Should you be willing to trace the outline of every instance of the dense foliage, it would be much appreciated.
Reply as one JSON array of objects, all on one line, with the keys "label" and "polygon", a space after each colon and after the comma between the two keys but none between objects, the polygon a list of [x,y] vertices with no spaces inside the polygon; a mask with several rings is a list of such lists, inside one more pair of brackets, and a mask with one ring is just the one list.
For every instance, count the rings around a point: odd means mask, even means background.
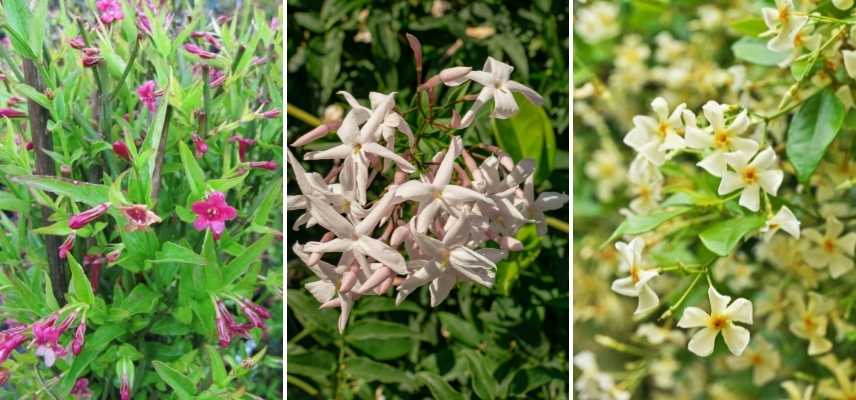
[{"label": "dense foliage", "polygon": [[[416,171],[408,179],[431,174],[442,164],[438,156],[456,148],[454,137],[460,137],[462,147],[476,155],[478,162],[508,153],[515,163],[532,158],[532,180],[535,191],[567,192],[568,96],[566,6],[557,2],[541,1],[525,6],[506,5],[501,2],[395,2],[327,1],[319,5],[310,2],[290,1],[288,47],[289,143],[318,126],[331,134],[292,148],[296,161],[341,144],[331,132],[344,125],[355,104],[334,94],[344,89],[365,105],[371,90],[385,94],[395,91],[396,110],[415,134],[414,149],[401,133],[394,146],[395,153],[405,155]],[[459,282],[444,301],[433,301],[437,287],[417,289],[397,305],[395,298],[405,277],[395,278],[383,293],[393,295],[360,297],[337,331],[337,310],[323,309],[304,286],[319,279],[297,254],[289,253],[288,278],[288,394],[294,398],[409,398],[432,395],[436,398],[567,398],[568,279],[567,228],[564,208],[548,212],[549,230],[540,235],[535,225],[524,225],[515,235],[522,249],[496,264],[495,281],[489,289],[481,284]],[[510,119],[493,118],[494,101],[488,102],[467,126],[466,114],[482,86],[472,81],[455,87],[436,86],[431,97],[416,87],[450,67],[465,66],[478,71],[489,56],[515,67],[510,78],[532,88],[544,99],[542,108],[521,96],[513,98],[520,110]],[[288,226],[303,224],[311,206],[291,204],[303,191],[293,179],[289,185],[289,208]],[[288,246],[322,240],[329,225],[303,228],[288,235]],[[385,185],[394,181],[395,168],[379,175],[366,194],[370,204],[383,203]],[[334,179],[338,173],[333,162],[307,161],[300,168]],[[406,222],[419,213],[414,206],[402,216]],[[336,255],[322,258],[331,264],[340,258]],[[422,60],[415,59],[413,48],[419,48]],[[303,173],[292,166],[295,178]],[[371,99],[374,112],[379,97]]]},{"label": "dense foliage", "polygon": [[207,10],[204,2],[97,1],[65,2],[11,0],[2,2],[2,81],[0,96],[3,127],[0,136],[0,226],[0,281],[2,329],[0,336],[0,381],[5,398],[202,398],[211,399],[276,398],[282,391],[281,336],[282,288],[281,215],[282,103],[282,36],[275,8],[255,9],[252,1],[238,9]]}]

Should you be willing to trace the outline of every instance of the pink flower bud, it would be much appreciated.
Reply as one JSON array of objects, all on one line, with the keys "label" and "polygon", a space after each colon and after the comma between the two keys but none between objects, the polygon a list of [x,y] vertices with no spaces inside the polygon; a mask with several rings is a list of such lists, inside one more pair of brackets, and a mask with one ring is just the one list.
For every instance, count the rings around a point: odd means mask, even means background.
[{"label": "pink flower bud", "polygon": [[417,75],[417,82],[421,82],[422,68],[422,47],[420,41],[413,35],[409,33],[406,33],[406,38],[408,42],[410,47],[414,54],[415,67]]},{"label": "pink flower bud", "polygon": [[281,115],[281,111],[278,109],[271,109],[273,110],[266,111],[259,114],[262,118],[273,119],[278,117]]},{"label": "pink flower bud", "polygon": [[130,392],[130,385],[129,378],[127,374],[123,374],[121,378],[120,396],[120,400],[130,400],[131,397]]},{"label": "pink flower bud", "polygon": [[140,100],[148,109],[152,113],[156,112],[156,107],[157,97],[163,94],[157,92],[155,83],[153,80],[149,80],[140,85],[136,90],[136,92]]},{"label": "pink flower bud", "polygon": [[93,67],[102,62],[103,58],[102,58],[100,53],[100,49],[91,47],[89,48],[84,48],[83,51],[82,65],[85,67]]},{"label": "pink flower bud", "polygon": [[77,36],[69,41],[69,45],[73,48],[79,50],[83,49],[86,45],[82,37],[81,36]]},{"label": "pink flower bud", "polygon": [[73,396],[77,399],[91,398],[92,394],[91,390],[89,388],[89,380],[85,378],[81,378],[77,380],[70,393]]},{"label": "pink flower bud", "polygon": [[290,144],[290,146],[295,147],[302,146],[313,141],[318,139],[324,136],[329,132],[334,131],[341,126],[341,121],[331,121],[323,124],[313,129],[300,137]]},{"label": "pink flower bud", "polygon": [[253,139],[249,138],[245,138],[239,135],[235,135],[230,138],[230,142],[237,142],[238,144],[239,159],[244,162],[245,157],[250,147],[254,145],[257,142]]},{"label": "pink flower bud", "polygon": [[25,149],[28,151],[32,151],[34,149],[34,145],[33,142],[29,141],[25,144]]},{"label": "pink flower bud", "polygon": [[86,323],[84,320],[78,326],[75,332],[71,346],[72,350],[72,354],[76,356],[81,352],[85,343]]},{"label": "pink flower bud", "polygon": [[204,139],[196,134],[192,134],[191,138],[193,142],[195,149],[195,154],[197,158],[202,158],[208,150],[208,146]]},{"label": "pink flower bud", "polygon": [[21,111],[10,108],[0,108],[0,117],[9,118],[20,118],[25,117],[28,115],[27,114]]},{"label": "pink flower bud", "polygon": [[125,160],[130,161],[130,154],[129,149],[127,145],[124,141],[120,139],[115,141],[112,145],[113,152],[119,157]]},{"label": "pink flower bud", "polygon": [[74,215],[69,219],[69,227],[72,229],[79,229],[87,225],[91,222],[103,215],[109,209],[110,205],[109,203],[103,203],[99,205],[90,209]]},{"label": "pink flower bud", "polygon": [[73,231],[58,248],[58,255],[60,259],[66,259],[69,252],[71,251],[76,235]]},{"label": "pink flower bud", "polygon": [[106,256],[105,257],[108,263],[114,263],[118,260],[122,253],[122,249],[120,248],[106,254]]},{"label": "pink flower bud", "polygon": [[204,59],[212,59],[216,57],[216,54],[205,50],[199,46],[195,44],[191,43],[184,44],[184,49],[189,53],[197,56]]},{"label": "pink flower bud", "polygon": [[0,386],[5,385],[8,381],[9,378],[11,374],[10,371],[6,370],[0,370]]},{"label": "pink flower bud", "polygon": [[253,162],[250,162],[249,165],[252,168],[269,170],[272,171],[277,169],[278,168],[278,164],[274,161],[257,161]]}]

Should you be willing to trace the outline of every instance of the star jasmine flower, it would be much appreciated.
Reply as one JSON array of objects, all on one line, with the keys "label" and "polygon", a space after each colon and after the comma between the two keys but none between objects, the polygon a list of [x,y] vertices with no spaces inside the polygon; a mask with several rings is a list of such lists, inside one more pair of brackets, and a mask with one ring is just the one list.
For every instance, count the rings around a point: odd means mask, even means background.
[{"label": "star jasmine flower", "polygon": [[773,346],[762,337],[755,341],[751,347],[739,357],[730,357],[726,359],[726,363],[733,369],[738,370],[743,370],[751,367],[753,370],[753,383],[757,386],[762,386],[774,379],[781,366],[781,359],[780,355]]},{"label": "star jasmine flower", "polygon": [[729,152],[740,151],[753,154],[758,148],[758,143],[750,139],[738,137],[746,132],[750,122],[745,110],[741,111],[730,124],[726,125],[725,113],[727,106],[709,100],[703,107],[703,112],[710,125],[702,130],[695,125],[695,116],[689,111],[685,112],[684,118],[687,122],[686,139],[687,146],[694,149],[706,150],[712,148],[712,152],[696,164],[716,177],[722,177],[727,170],[727,163],[724,155]]},{"label": "star jasmine flower", "polygon": [[500,119],[506,119],[515,115],[519,109],[512,93],[517,92],[521,93],[530,101],[539,106],[543,104],[543,98],[531,88],[509,79],[514,67],[488,56],[482,71],[472,71],[467,74],[467,78],[483,86],[474,103],[463,117],[458,128],[466,128],[472,123],[476,115],[483,105],[494,98],[494,110],[491,116]]},{"label": "star jasmine flower", "polygon": [[854,265],[853,256],[856,249],[856,232],[852,232],[842,235],[845,226],[836,218],[831,216],[826,219],[824,235],[814,228],[805,229],[802,234],[817,246],[809,249],[806,255],[806,260],[812,267],[817,268],[829,267],[832,278],[837,278],[853,269]]},{"label": "star jasmine flower", "polygon": [[642,259],[642,254],[645,244],[644,239],[636,237],[628,243],[622,242],[616,242],[615,247],[618,251],[621,258],[620,270],[629,274],[629,276],[617,279],[612,282],[611,289],[617,293],[630,297],[637,297],[639,300],[637,308],[634,312],[634,315],[638,315],[643,314],[655,308],[659,305],[659,300],[655,291],[648,286],[648,281],[658,275],[658,270],[647,268]]},{"label": "star jasmine flower", "polygon": [[657,166],[662,165],[666,160],[666,152],[670,150],[685,148],[685,142],[682,136],[684,128],[681,117],[686,105],[682,103],[675,108],[670,115],[668,105],[664,98],[658,97],[652,101],[651,106],[656,114],[656,118],[640,115],[633,117],[633,127],[622,141]]},{"label": "star jasmine flower", "polygon": [[645,214],[657,207],[662,198],[662,188],[664,177],[657,167],[642,155],[638,155],[631,164],[627,174],[629,186],[629,190],[633,198],[629,205],[631,211],[640,214]]},{"label": "star jasmine flower", "polygon": [[798,220],[787,206],[782,206],[778,212],[773,217],[769,219],[764,227],[760,231],[764,234],[765,240],[769,240],[780,228],[796,239],[800,239],[800,221]]},{"label": "star jasmine flower", "polygon": [[793,46],[793,37],[808,21],[808,16],[804,15],[798,15],[794,7],[792,0],[775,0],[776,8],[763,8],[762,11],[763,18],[769,30],[761,35],[764,36],[774,36],[767,42],[767,46],[771,51],[782,52],[791,50]]},{"label": "star jasmine flower", "polygon": [[808,296],[809,300],[807,305],[799,293],[791,293],[791,303],[796,310],[792,313],[795,317],[789,325],[789,329],[795,336],[809,341],[808,355],[815,356],[826,352],[832,349],[832,342],[825,338],[827,332],[828,322],[828,313],[835,306],[834,303],[820,295],[812,292]]},{"label": "star jasmine flower", "polygon": [[425,233],[441,208],[447,212],[454,215],[458,214],[452,207],[465,203],[479,201],[493,205],[493,201],[476,191],[460,186],[450,184],[455,160],[461,153],[463,146],[461,138],[456,136],[451,141],[449,148],[446,152],[440,165],[431,181],[427,182],[412,180],[404,183],[397,188],[398,201],[411,200],[419,203],[419,207],[416,222],[416,232]]},{"label": "star jasmine flower", "polygon": [[753,157],[753,153],[739,151],[725,154],[725,159],[727,163],[733,170],[724,173],[718,189],[718,194],[723,196],[741,188],[742,190],[739,201],[740,205],[754,212],[758,212],[760,205],[760,190],[763,189],[766,193],[775,196],[783,179],[783,172],[776,168],[777,160],[776,154],[770,146]]},{"label": "star jasmine flower", "polygon": [[688,345],[688,349],[695,354],[702,357],[707,357],[713,352],[716,337],[721,332],[727,346],[732,353],[737,356],[741,355],[748,344],[750,339],[750,332],[745,328],[734,323],[736,322],[752,324],[752,302],[740,297],[732,303],[731,297],[719,294],[711,285],[708,292],[711,309],[710,314],[697,307],[690,307],[686,308],[677,326],[683,328],[702,328],[694,334]]}]

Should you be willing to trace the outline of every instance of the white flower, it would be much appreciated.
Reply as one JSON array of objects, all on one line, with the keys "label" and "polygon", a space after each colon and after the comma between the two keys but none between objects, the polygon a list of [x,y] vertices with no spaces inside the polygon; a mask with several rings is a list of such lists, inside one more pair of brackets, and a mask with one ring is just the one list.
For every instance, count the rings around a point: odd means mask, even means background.
[{"label": "white flower", "polygon": [[528,219],[536,221],[538,234],[543,236],[547,234],[547,229],[544,212],[560,209],[569,202],[569,196],[565,194],[556,192],[542,192],[535,198],[534,181],[534,175],[529,175],[524,183],[523,197],[522,201],[523,207],[523,213]]},{"label": "white flower", "polygon": [[[395,153],[395,135],[396,131],[402,131],[407,137],[411,146],[413,145],[415,139],[409,126],[402,116],[390,108],[385,108],[385,103],[388,99],[388,96],[378,92],[369,92],[370,109],[363,106],[349,93],[345,91],[340,91],[337,93],[343,96],[352,108],[352,112],[362,113],[362,117],[368,120],[373,111],[381,109],[385,112],[380,125],[373,133],[371,140],[376,141],[383,137],[388,150]],[[390,160],[387,158],[384,169],[387,169]]]},{"label": "white flower", "polygon": [[645,62],[649,57],[651,52],[650,48],[644,44],[640,36],[636,35],[629,35],[624,37],[621,45],[616,48],[616,52],[614,64],[618,68],[635,68],[640,66],[644,66]]},{"label": "white flower", "polygon": [[836,218],[831,216],[826,219],[825,230],[825,234],[821,235],[819,231],[813,228],[805,229],[802,234],[817,246],[807,251],[806,260],[811,266],[818,268],[829,267],[832,278],[837,278],[854,268],[854,262],[852,258],[856,249],[856,232],[851,232],[842,236],[844,229],[844,225]]},{"label": "white flower", "polygon": [[852,79],[856,79],[856,51],[852,50],[842,50],[842,54],[845,68],[848,76]]},{"label": "white flower", "polygon": [[788,395],[788,400],[812,400],[814,391],[814,385],[808,385],[801,389],[797,383],[793,381],[786,381],[781,383],[781,387],[785,390]]},{"label": "white flower", "polygon": [[586,8],[582,8],[577,12],[576,19],[575,30],[587,43],[594,43],[614,37],[620,33],[620,25],[618,19],[619,9],[617,5],[610,2],[597,2]]},{"label": "white flower", "polygon": [[809,293],[809,301],[807,305],[799,293],[791,293],[791,303],[796,308],[793,319],[789,326],[790,331],[796,336],[809,341],[808,355],[813,356],[821,354],[831,350],[832,346],[832,342],[825,338],[827,332],[828,322],[828,312],[834,307],[834,303],[816,293]]},{"label": "white flower", "polygon": [[782,52],[793,49],[793,38],[797,33],[808,21],[808,16],[804,15],[797,15],[794,9],[792,0],[776,0],[776,8],[762,8],[762,15],[769,30],[761,36],[774,36],[767,42],[767,46],[771,51]]},{"label": "white flower", "polygon": [[543,105],[543,98],[531,88],[509,79],[514,67],[488,56],[482,71],[472,71],[467,74],[467,78],[478,83],[483,86],[472,106],[463,117],[458,127],[464,129],[472,123],[476,115],[483,105],[494,98],[494,108],[492,116],[499,119],[506,119],[515,115],[519,109],[513,95],[514,91],[524,95],[528,100],[537,105]]},{"label": "white flower", "polygon": [[800,221],[798,220],[787,206],[782,206],[778,212],[771,218],[767,221],[765,226],[760,231],[765,234],[765,240],[769,240],[780,228],[796,239],[800,239]]},{"label": "white flower", "polygon": [[664,178],[658,169],[644,157],[640,155],[631,163],[628,173],[629,188],[631,193],[634,198],[630,202],[629,206],[632,211],[639,214],[644,214],[657,207],[658,203],[662,200],[662,185]]},{"label": "white flower", "polygon": [[682,346],[686,341],[684,333],[670,328],[658,326],[652,323],[646,323],[639,326],[636,331],[636,335],[642,336],[650,343],[654,345],[660,345],[667,342],[680,346]]},{"label": "white flower", "polygon": [[645,269],[642,259],[642,253],[645,243],[642,238],[635,238],[628,243],[618,242],[614,245],[619,252],[621,259],[620,270],[630,273],[628,277],[616,279],[611,286],[612,290],[624,296],[635,297],[639,298],[638,306],[634,313],[636,315],[645,313],[657,307],[660,302],[656,293],[648,284],[648,281],[658,275],[657,269]]},{"label": "white flower", "polygon": [[710,315],[698,307],[689,307],[685,309],[684,313],[677,326],[683,328],[703,328],[694,334],[688,345],[688,349],[695,354],[702,357],[709,356],[713,351],[717,335],[722,332],[726,345],[734,355],[741,355],[748,344],[750,339],[750,332],[745,328],[734,323],[736,322],[752,324],[752,304],[748,299],[740,298],[731,303],[731,297],[719,294],[711,285],[708,292],[711,309]]},{"label": "white flower", "polygon": [[610,201],[613,197],[613,191],[625,181],[625,170],[622,164],[621,154],[612,146],[605,146],[593,152],[591,161],[588,161],[585,167],[585,173],[597,186],[596,194],[598,198],[603,201]]},{"label": "white flower", "polygon": [[725,154],[726,163],[734,170],[726,172],[722,177],[718,190],[718,194],[723,195],[742,189],[739,201],[740,205],[754,212],[758,212],[760,205],[760,190],[763,189],[767,193],[775,196],[783,179],[783,172],[776,168],[777,157],[774,151],[770,146],[753,157],[753,153],[739,151]]},{"label": "white flower", "polygon": [[846,10],[853,6],[854,2],[854,0],[832,0],[832,4],[837,8],[841,10]]},{"label": "white flower", "polygon": [[652,101],[651,106],[657,117],[656,119],[648,116],[637,116],[633,118],[634,127],[624,138],[624,142],[657,166],[662,165],[666,159],[667,150],[680,149],[686,146],[682,135],[683,127],[681,116],[686,104],[679,104],[670,115],[668,104],[662,97],[657,97]]},{"label": "white flower", "polygon": [[686,145],[691,148],[704,150],[712,148],[714,150],[697,164],[716,177],[722,177],[728,168],[725,158],[727,152],[739,151],[754,153],[758,148],[758,143],[750,139],[738,137],[748,130],[749,119],[745,110],[738,114],[730,124],[726,126],[725,112],[728,106],[709,100],[703,107],[703,112],[710,125],[703,129],[697,127],[695,121],[695,115],[688,111],[683,114],[686,122]]},{"label": "white flower", "polygon": [[631,396],[629,392],[619,389],[610,375],[600,370],[597,364],[594,354],[588,351],[575,354],[573,361],[574,366],[582,371],[580,375],[577,379],[576,377],[574,386],[581,400],[629,400]]},{"label": "white flower", "polygon": [[781,365],[781,359],[780,355],[772,345],[761,336],[743,355],[736,357],[730,357],[726,359],[726,363],[733,369],[737,370],[741,370],[753,367],[753,383],[757,386],[761,386],[774,379]]}]

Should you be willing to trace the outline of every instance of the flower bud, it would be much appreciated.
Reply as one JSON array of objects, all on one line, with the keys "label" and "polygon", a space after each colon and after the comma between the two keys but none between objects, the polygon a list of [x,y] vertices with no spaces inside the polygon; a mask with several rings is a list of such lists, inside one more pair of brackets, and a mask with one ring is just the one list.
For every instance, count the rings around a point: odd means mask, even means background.
[{"label": "flower bud", "polygon": [[235,135],[230,138],[230,142],[238,142],[239,160],[244,161],[246,155],[250,147],[254,145],[257,142],[253,139],[249,138],[245,138],[239,135]]},{"label": "flower bud", "polygon": [[277,169],[278,168],[278,164],[274,161],[257,161],[253,162],[250,162],[249,165],[251,168],[262,169],[273,171]]},{"label": "flower bud", "polygon": [[271,109],[273,110],[266,111],[259,114],[260,117],[268,119],[273,119],[278,117],[281,115],[281,111],[278,109]]},{"label": "flower bud", "polygon": [[83,51],[82,65],[85,67],[93,67],[101,63],[103,59],[100,53],[100,49],[91,47],[89,48],[85,48],[81,51]]},{"label": "flower bud", "polygon": [[191,138],[193,142],[195,150],[195,154],[197,158],[203,157],[208,150],[208,146],[204,139],[196,134],[192,134]]},{"label": "flower bud", "polygon": [[9,118],[18,118],[27,117],[27,114],[21,111],[15,109],[9,108],[0,108],[0,117]]},{"label": "flower bud", "polygon": [[70,165],[66,164],[62,164],[60,167],[60,175],[66,178],[70,178],[72,173],[72,169]]},{"label": "flower bud", "polygon": [[77,36],[69,41],[69,45],[73,48],[79,50],[83,49],[86,45],[82,37],[81,36]]},{"label": "flower bud", "polygon": [[189,53],[197,56],[204,59],[212,59],[216,57],[216,54],[205,50],[199,46],[195,44],[191,43],[184,44],[184,49]]},{"label": "flower bud", "polygon": [[127,145],[124,141],[120,139],[115,141],[112,145],[113,152],[119,157],[127,161],[130,161],[130,156],[129,149]]},{"label": "flower bud", "polygon": [[90,209],[74,215],[69,219],[69,227],[72,229],[79,229],[87,225],[91,222],[103,215],[109,209],[110,205],[109,203],[103,203],[99,205]]},{"label": "flower bud", "polygon": [[85,343],[86,323],[84,319],[78,326],[75,332],[71,346],[72,354],[76,356],[81,352]]},{"label": "flower bud", "polygon": [[76,235],[73,231],[58,248],[58,257],[61,259],[66,259],[69,252],[71,251]]}]

